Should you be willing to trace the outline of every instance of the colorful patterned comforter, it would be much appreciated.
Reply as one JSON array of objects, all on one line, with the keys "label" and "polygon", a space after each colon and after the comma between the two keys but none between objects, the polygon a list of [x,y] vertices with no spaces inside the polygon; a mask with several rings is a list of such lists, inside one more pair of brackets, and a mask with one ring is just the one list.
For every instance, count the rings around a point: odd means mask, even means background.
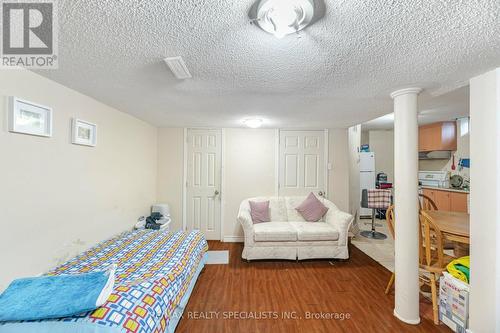
[{"label": "colorful patterned comforter", "polygon": [[51,275],[70,274],[102,270],[112,263],[117,263],[115,289],[105,305],[94,311],[77,316],[53,320],[42,320],[40,324],[51,322],[70,322],[86,326],[93,323],[101,328],[108,327],[114,332],[160,333],[164,332],[171,319],[171,315],[185,293],[208,247],[203,234],[198,231],[168,233],[160,231],[140,230],[123,233],[96,246],[53,270],[47,274]]}]

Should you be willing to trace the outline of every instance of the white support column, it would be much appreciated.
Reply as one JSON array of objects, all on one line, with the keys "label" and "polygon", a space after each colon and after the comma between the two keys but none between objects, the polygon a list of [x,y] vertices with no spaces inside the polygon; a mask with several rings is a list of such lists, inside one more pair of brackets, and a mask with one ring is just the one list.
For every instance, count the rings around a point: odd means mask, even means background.
[{"label": "white support column", "polygon": [[500,332],[500,68],[470,79],[470,156],[472,165],[470,171],[471,190],[470,199],[470,256],[471,260],[470,275],[470,285],[471,289],[469,309],[470,329],[472,333],[487,333]]},{"label": "white support column", "polygon": [[395,172],[395,230],[395,304],[394,315],[403,322],[416,325],[420,322],[419,309],[419,289],[418,238],[418,138],[417,99],[421,88],[406,88],[394,92],[390,95],[394,100]]}]

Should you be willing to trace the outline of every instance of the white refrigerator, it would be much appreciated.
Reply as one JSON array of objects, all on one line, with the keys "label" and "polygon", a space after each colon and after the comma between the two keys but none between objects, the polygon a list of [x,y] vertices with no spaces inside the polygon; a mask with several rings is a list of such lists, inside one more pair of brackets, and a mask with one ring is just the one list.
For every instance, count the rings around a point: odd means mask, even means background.
[{"label": "white refrigerator", "polygon": [[[376,181],[375,168],[375,152],[361,152],[359,161],[360,179],[360,203],[361,201],[362,189],[374,189]],[[360,208],[360,216],[364,217],[367,216],[371,217],[372,213],[371,209],[364,208]]]}]

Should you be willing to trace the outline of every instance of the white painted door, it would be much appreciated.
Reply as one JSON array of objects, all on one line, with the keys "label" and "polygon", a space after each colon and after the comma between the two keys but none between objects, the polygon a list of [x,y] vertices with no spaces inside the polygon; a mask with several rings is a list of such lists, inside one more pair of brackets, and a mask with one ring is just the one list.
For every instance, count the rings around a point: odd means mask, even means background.
[{"label": "white painted door", "polygon": [[186,230],[199,230],[203,231],[207,239],[214,240],[220,240],[221,214],[220,186],[221,182],[221,131],[209,129],[188,129],[187,135],[186,178]]},{"label": "white painted door", "polygon": [[306,195],[312,192],[322,196],[325,194],[326,187],[325,144],[325,131],[309,131],[281,130],[280,135],[279,170],[279,196],[299,196]]}]

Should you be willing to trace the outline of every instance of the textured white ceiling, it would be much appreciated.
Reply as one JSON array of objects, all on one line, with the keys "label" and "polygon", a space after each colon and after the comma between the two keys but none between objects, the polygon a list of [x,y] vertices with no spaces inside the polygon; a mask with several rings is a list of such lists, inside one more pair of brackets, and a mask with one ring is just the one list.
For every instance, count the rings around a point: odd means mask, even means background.
[{"label": "textured white ceiling", "polygon": [[[441,121],[453,120],[455,119],[469,116],[469,87],[466,86],[450,92],[422,101],[419,106],[420,111],[418,118],[419,124],[428,124]],[[391,112],[385,115],[369,121],[362,124],[363,130],[386,130],[394,128],[394,113]]]},{"label": "textured white ceiling", "polygon": [[[324,18],[303,31],[301,39],[290,35],[280,40],[249,24],[248,13],[253,4],[252,0],[172,0],[88,0],[59,1],[59,70],[38,72],[43,75],[158,126],[240,126],[243,118],[256,115],[264,117],[269,127],[342,127],[362,122],[390,112],[393,106],[388,93],[398,88],[416,85],[427,89],[420,99],[425,103],[434,97],[462,86],[472,77],[500,65],[500,2],[496,0],[391,0],[326,0]],[[177,81],[162,61],[165,56],[183,56],[193,76],[191,80]]]}]

